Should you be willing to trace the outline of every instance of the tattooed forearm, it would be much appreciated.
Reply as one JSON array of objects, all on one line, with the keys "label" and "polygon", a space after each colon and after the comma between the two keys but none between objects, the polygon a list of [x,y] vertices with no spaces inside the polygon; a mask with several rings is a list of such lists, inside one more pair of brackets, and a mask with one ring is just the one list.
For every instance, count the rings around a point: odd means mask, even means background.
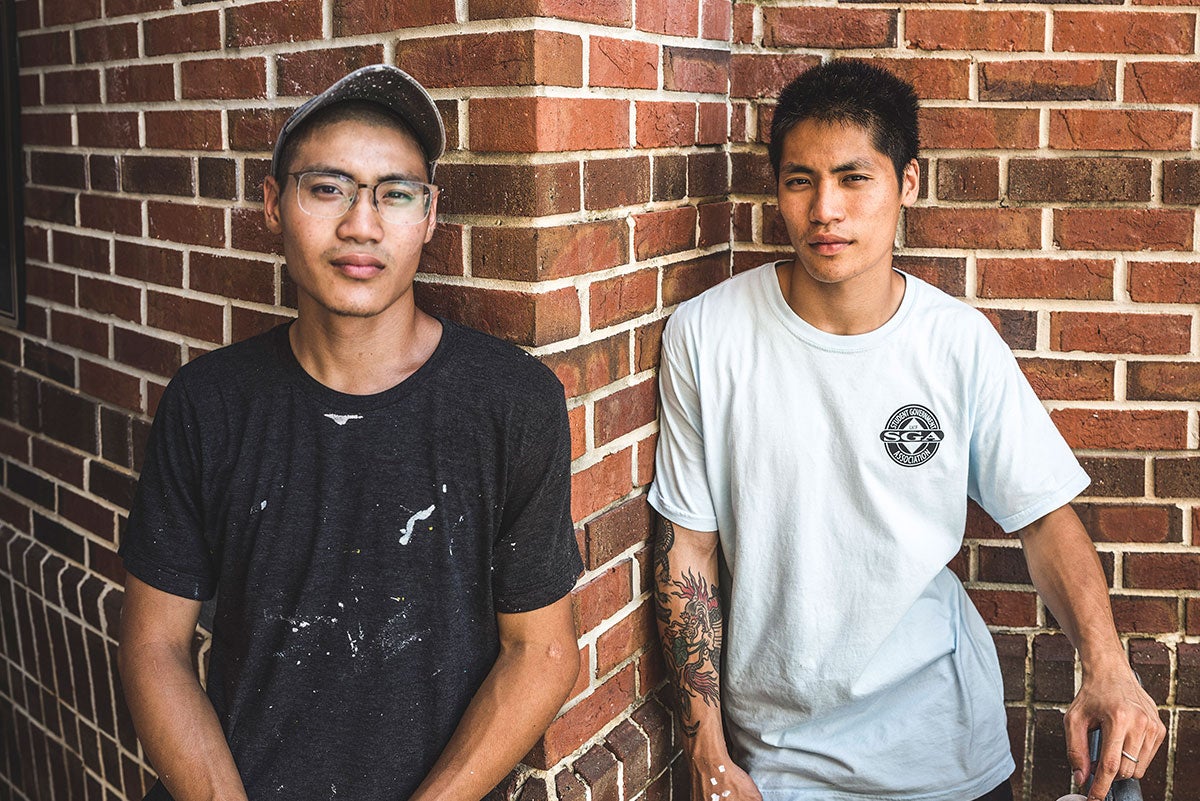
[{"label": "tattooed forearm", "polygon": [[702,565],[681,564],[672,572],[671,553],[675,543],[674,525],[669,521],[660,517],[655,549],[656,605],[663,650],[668,672],[677,689],[683,726],[686,733],[695,735],[699,722],[692,709],[693,699],[698,698],[708,705],[720,708],[719,681],[722,617],[716,583],[705,575],[706,571]]}]

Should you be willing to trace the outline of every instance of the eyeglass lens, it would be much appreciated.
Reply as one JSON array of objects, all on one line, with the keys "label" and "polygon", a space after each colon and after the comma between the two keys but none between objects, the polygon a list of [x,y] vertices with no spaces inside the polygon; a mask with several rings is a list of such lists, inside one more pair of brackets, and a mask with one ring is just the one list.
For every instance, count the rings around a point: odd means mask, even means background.
[{"label": "eyeglass lens", "polygon": [[[302,210],[311,215],[328,218],[341,217],[352,207],[358,196],[360,185],[349,177],[337,174],[309,172],[298,175],[298,202]],[[397,180],[381,182],[373,187],[373,201],[383,220],[395,224],[410,224],[423,221],[428,215],[431,202],[431,190],[428,185],[417,182]]]}]

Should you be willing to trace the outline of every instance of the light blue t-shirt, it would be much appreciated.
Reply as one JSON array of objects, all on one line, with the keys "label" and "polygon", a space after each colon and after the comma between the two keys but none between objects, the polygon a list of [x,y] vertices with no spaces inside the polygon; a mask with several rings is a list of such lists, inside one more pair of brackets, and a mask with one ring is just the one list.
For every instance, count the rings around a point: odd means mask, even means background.
[{"label": "light blue t-shirt", "polygon": [[672,522],[698,531],[720,531],[725,628],[721,705],[739,763],[749,771],[768,801],[961,801],[983,795],[1012,773],[998,662],[989,632],[957,579],[945,566],[961,549],[968,496],[978,502],[1007,532],[1017,530],[1070,501],[1090,482],[1024,378],[1007,346],[979,312],[909,275],[900,309],[881,327],[863,335],[835,336],[809,325],[786,306],[772,263],[734,277],[679,307],[663,333],[661,429],[650,504]]}]

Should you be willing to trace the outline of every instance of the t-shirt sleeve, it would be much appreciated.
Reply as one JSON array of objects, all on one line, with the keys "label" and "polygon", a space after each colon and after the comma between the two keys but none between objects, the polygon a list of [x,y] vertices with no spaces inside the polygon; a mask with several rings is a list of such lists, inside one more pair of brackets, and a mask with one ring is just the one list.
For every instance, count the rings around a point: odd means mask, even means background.
[{"label": "t-shirt sleeve", "polygon": [[989,335],[980,346],[980,355],[976,363],[980,378],[976,383],[968,481],[968,494],[1007,532],[1013,532],[1068,503],[1091,483],[1022,373],[1012,353],[999,337],[989,327]]},{"label": "t-shirt sleeve", "polygon": [[204,530],[200,499],[202,489],[199,436],[199,424],[181,378],[177,376],[169,385],[160,403],[148,441],[146,458],[119,552],[129,573],[157,589],[190,599],[207,600],[215,593],[217,573]]},{"label": "t-shirt sleeve", "polygon": [[493,590],[497,612],[511,613],[528,611],[549,605],[570,593],[583,568],[570,510],[570,430],[562,387],[554,380],[554,389],[533,400],[516,435],[519,443],[514,463],[509,470],[500,532],[493,547]]},{"label": "t-shirt sleeve", "polygon": [[674,523],[696,531],[714,531],[719,528],[709,483],[705,459],[705,446],[699,393],[694,367],[684,343],[685,332],[677,314],[668,323],[664,331],[660,362],[660,430],[656,454],[655,476],[648,498],[649,503],[661,514]]}]

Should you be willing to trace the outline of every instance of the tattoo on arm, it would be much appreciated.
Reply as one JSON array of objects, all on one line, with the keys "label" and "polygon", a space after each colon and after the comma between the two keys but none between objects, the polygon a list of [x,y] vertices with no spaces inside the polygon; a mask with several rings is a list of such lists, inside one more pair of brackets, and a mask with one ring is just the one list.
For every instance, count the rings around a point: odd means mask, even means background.
[{"label": "tattoo on arm", "polygon": [[698,698],[708,705],[720,708],[719,678],[723,621],[716,584],[708,581],[688,568],[676,578],[671,575],[670,553],[675,541],[674,527],[670,521],[660,517],[655,547],[656,607],[666,665],[677,690],[683,727],[688,736],[697,733],[699,723],[692,711],[693,698]]}]

